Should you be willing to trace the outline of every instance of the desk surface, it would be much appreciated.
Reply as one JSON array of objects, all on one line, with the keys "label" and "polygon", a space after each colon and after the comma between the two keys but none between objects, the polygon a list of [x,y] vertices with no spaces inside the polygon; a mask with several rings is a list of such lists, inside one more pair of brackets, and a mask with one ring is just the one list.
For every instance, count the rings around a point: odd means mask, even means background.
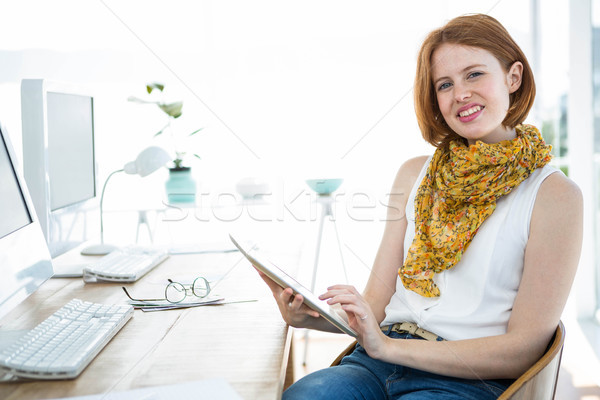
[{"label": "desk surface", "polygon": [[[25,381],[0,383],[0,398],[18,400],[63,397],[114,392],[136,388],[179,383],[218,377],[225,378],[243,399],[275,399],[280,397],[291,344],[291,332],[282,319],[267,287],[239,252],[231,253],[180,255],[172,256],[136,283],[126,285],[133,296],[142,297],[162,295],[167,278],[180,279],[203,275],[211,279],[226,276],[214,286],[213,293],[219,294],[227,300],[241,300],[254,299],[258,301],[146,313],[136,309],[132,318],[77,379],[61,381]],[[127,299],[118,283],[85,284],[81,278],[50,279],[36,292],[0,321],[1,330],[30,329],[73,298],[102,303],[127,304]]]}]

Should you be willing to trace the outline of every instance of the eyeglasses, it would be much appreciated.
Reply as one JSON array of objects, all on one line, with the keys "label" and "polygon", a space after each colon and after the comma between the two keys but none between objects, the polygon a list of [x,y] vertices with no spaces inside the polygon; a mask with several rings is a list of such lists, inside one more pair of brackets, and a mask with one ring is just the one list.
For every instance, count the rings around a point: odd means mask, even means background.
[{"label": "eyeglasses", "polygon": [[171,303],[181,303],[190,293],[199,298],[207,297],[211,290],[210,283],[203,277],[199,277],[194,280],[192,284],[184,284],[168,279],[169,283],[165,289],[165,298],[159,299],[135,299],[130,295],[125,287],[122,288],[126,295],[133,301],[162,301],[166,300]]}]

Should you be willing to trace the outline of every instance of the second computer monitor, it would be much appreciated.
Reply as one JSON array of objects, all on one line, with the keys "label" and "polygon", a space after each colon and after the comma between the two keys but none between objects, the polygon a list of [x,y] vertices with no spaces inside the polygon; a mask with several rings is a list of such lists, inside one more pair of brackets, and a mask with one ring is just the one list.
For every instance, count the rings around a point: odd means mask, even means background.
[{"label": "second computer monitor", "polygon": [[97,231],[99,218],[96,197],[96,171],[94,113],[94,97],[74,85],[38,79],[24,79],[21,85],[23,150],[24,174],[52,257],[56,257],[87,240]]}]

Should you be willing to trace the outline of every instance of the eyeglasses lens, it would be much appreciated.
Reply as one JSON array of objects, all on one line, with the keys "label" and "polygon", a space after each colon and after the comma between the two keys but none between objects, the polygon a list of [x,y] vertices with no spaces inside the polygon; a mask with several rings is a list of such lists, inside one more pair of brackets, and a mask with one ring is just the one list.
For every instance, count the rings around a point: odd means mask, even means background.
[{"label": "eyeglasses lens", "polygon": [[208,295],[210,291],[210,286],[208,282],[205,278],[200,277],[196,279],[195,279],[193,283],[192,290],[194,294],[198,297],[204,297]]},{"label": "eyeglasses lens", "polygon": [[181,284],[177,282],[172,282],[166,287],[165,292],[165,296],[167,300],[173,303],[178,303],[184,300],[186,296],[186,291],[185,287]]}]

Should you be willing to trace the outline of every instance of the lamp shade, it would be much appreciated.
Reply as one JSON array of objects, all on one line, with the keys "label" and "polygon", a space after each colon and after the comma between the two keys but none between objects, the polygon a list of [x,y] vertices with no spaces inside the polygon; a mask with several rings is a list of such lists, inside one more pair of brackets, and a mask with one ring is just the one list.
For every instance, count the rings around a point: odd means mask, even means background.
[{"label": "lamp shade", "polygon": [[124,172],[128,174],[136,174],[144,177],[152,173],[164,165],[171,160],[170,156],[163,148],[152,146],[143,150],[134,161],[127,163],[124,167]]}]

